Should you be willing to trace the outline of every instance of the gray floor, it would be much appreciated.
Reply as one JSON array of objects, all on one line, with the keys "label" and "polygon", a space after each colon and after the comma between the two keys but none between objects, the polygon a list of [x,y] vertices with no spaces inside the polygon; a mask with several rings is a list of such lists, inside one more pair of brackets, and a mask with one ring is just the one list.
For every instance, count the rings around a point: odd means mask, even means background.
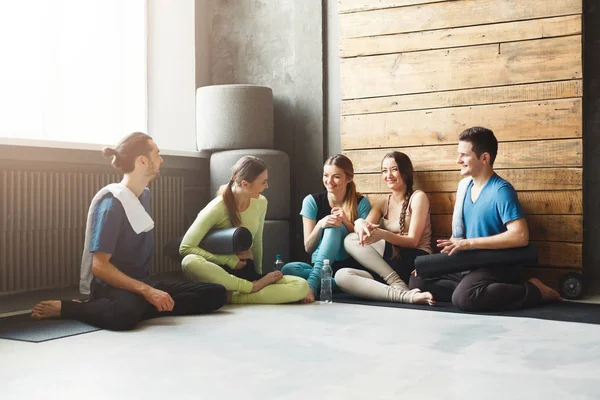
[{"label": "gray floor", "polygon": [[324,304],[275,306],[230,306],[215,314],[193,317],[167,317],[146,322],[134,332],[121,333],[102,331],[37,344],[0,340],[0,396],[2,400],[17,399],[303,399],[600,399],[600,326],[528,319],[469,315],[340,304]]}]

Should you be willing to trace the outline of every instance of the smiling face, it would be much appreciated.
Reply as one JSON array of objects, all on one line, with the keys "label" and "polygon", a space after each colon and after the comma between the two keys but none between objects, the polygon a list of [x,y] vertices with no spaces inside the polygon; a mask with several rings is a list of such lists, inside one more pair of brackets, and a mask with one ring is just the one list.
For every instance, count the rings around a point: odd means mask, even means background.
[{"label": "smiling face", "polygon": [[241,182],[243,187],[245,184],[245,189],[248,195],[252,198],[258,198],[263,191],[268,188],[268,171],[265,169],[253,182],[249,183],[245,181]]},{"label": "smiling face", "polygon": [[472,143],[465,141],[459,141],[458,148],[458,154],[457,162],[460,166],[460,171],[461,175],[466,176],[477,176],[481,173],[484,168],[487,153],[483,153],[479,158],[473,150]]},{"label": "smiling face", "polygon": [[345,195],[348,183],[351,182],[352,179],[348,177],[344,170],[340,168],[333,165],[324,165],[323,172],[323,183],[328,193],[331,193],[342,197]]},{"label": "smiling face", "polygon": [[382,176],[387,185],[390,190],[395,191],[406,191],[406,184],[401,174],[396,161],[393,157],[388,157],[383,160],[382,165]]}]

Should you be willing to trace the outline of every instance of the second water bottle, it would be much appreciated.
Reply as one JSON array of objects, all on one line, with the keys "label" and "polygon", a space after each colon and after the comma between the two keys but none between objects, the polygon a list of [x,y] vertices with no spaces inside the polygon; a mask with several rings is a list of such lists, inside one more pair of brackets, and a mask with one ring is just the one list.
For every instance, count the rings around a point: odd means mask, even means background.
[{"label": "second water bottle", "polygon": [[321,283],[320,300],[321,304],[332,303],[332,269],[327,258],[323,262],[323,266],[321,272]]}]

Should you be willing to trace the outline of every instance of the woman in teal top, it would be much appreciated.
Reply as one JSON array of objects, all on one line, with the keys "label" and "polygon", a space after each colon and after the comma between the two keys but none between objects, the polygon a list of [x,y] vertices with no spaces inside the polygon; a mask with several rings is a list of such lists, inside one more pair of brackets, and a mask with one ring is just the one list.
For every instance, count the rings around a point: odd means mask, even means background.
[{"label": "woman in teal top", "polygon": [[339,269],[345,267],[352,267],[358,269],[363,269],[357,262],[353,260],[345,250],[343,245],[344,239],[349,233],[354,232],[354,221],[359,218],[366,218],[371,208],[369,200],[356,191],[356,187],[353,180],[354,172],[351,160],[342,154],[336,154],[325,161],[323,173],[323,181],[326,191],[306,196],[300,212],[303,222],[304,243],[305,249],[308,253],[312,253],[312,260],[313,266],[302,262],[292,262],[285,265],[282,269],[283,275],[292,275],[306,278],[310,288],[307,295],[302,301],[306,303],[311,303],[315,301],[315,296],[319,294],[321,277],[321,271],[324,259],[329,259],[334,273]]},{"label": "woman in teal top", "polygon": [[[266,164],[257,157],[244,156],[234,165],[230,182],[220,187],[217,197],[201,210],[196,219],[183,238],[180,248],[180,253],[183,257],[182,268],[187,278],[193,281],[222,284],[228,292],[228,301],[234,303],[273,304],[295,302],[305,297],[308,291],[308,286],[305,280],[297,277],[285,277],[278,271],[262,275],[262,243],[264,223],[267,207],[267,199],[260,194],[268,187],[268,175]],[[253,234],[253,244],[250,250],[241,253],[222,255],[212,254],[197,245],[211,229],[220,229],[243,226]]]}]

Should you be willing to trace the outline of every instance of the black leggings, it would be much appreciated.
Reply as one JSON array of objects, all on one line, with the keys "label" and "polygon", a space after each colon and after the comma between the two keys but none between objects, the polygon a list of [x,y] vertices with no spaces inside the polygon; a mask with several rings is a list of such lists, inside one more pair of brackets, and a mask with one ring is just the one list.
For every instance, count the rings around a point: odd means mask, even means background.
[{"label": "black leggings", "polygon": [[135,328],[140,321],[161,316],[192,315],[206,313],[217,310],[226,303],[226,292],[224,286],[213,284],[193,283],[189,282],[170,284],[161,283],[151,284],[154,288],[168,293],[174,299],[174,309],[169,312],[160,312],[142,296],[123,289],[119,289],[108,285],[104,286],[93,280],[91,301],[82,303],[67,301],[62,302],[61,314],[63,318],[77,319],[105,329],[114,330],[129,330]]},{"label": "black leggings", "polygon": [[386,244],[383,258],[399,276],[404,282],[408,282],[411,276],[411,272],[415,269],[415,257],[426,255],[430,254],[421,249],[398,247],[399,254],[397,258],[393,258],[393,245],[387,241]]},{"label": "black leggings", "polygon": [[465,311],[499,311],[532,307],[538,305],[541,301],[541,294],[538,288],[530,282],[520,283],[520,267],[508,267],[482,268],[474,270],[463,275],[460,273],[445,275],[435,278],[424,278],[411,276],[409,283],[409,289],[418,288],[422,290],[431,292],[436,301],[445,302],[451,301],[455,307]]}]

